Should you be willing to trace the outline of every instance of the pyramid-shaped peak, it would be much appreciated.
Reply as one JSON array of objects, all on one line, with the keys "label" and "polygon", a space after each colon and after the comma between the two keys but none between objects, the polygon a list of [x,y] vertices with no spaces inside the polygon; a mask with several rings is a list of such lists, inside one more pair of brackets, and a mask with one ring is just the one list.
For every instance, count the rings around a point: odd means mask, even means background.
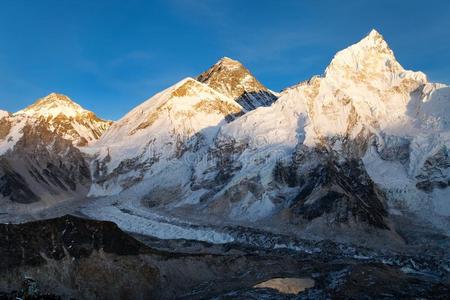
[{"label": "pyramid-shaped peak", "polygon": [[[197,77],[198,81],[207,85],[218,92],[236,101],[241,100],[241,97],[248,95],[254,95],[255,97],[259,97],[261,93],[268,99],[265,104],[271,104],[268,102],[273,102],[276,97],[254,77],[248,69],[238,61],[227,57],[222,57],[219,61]],[[256,104],[255,104],[255,106],[261,106]]]},{"label": "pyramid-shaped peak", "polygon": [[48,95],[36,101],[32,106],[49,105],[57,106],[60,105],[73,106],[71,107],[81,108],[81,107],[67,96],[63,94],[53,92]]},{"label": "pyramid-shaped peak", "polygon": [[243,67],[242,63],[236,60],[232,59],[228,57],[223,57],[215,64],[217,65],[229,68],[241,68]]},{"label": "pyramid-shaped peak", "polygon": [[219,61],[230,62],[235,62],[239,63],[238,61],[226,56],[222,57]]},{"label": "pyramid-shaped peak", "polygon": [[344,81],[346,85],[350,81],[356,84],[361,84],[363,83],[375,86],[379,89],[389,88],[395,85],[401,84],[405,79],[410,79],[419,83],[423,83],[427,82],[426,76],[422,73],[405,70],[397,60],[394,54],[381,34],[377,30],[373,30],[360,41],[337,53],[326,70],[325,75],[326,78],[340,84]]},{"label": "pyramid-shaped peak", "polygon": [[358,45],[360,47],[368,49],[369,48],[376,48],[380,50],[381,51],[385,51],[392,52],[389,47],[383,36],[376,30],[372,29],[369,34],[364,37],[361,41],[354,45]]},{"label": "pyramid-shaped peak", "polygon": [[383,39],[383,37],[376,29],[372,29],[368,35],[367,36],[368,38],[375,39]]},{"label": "pyramid-shaped peak", "polygon": [[89,112],[73,101],[67,96],[59,93],[51,93],[44,97],[39,99],[33,104],[22,110],[15,113],[15,115],[24,114],[26,115],[39,117],[40,116],[47,117],[51,116],[55,117],[59,115],[64,115],[68,117],[73,117],[79,115],[85,114]]},{"label": "pyramid-shaped peak", "polygon": [[392,50],[391,50],[381,34],[374,29],[360,41],[337,53],[328,67],[326,71],[326,76],[329,77],[334,74],[338,78],[343,76],[346,78],[350,76],[354,76],[349,74],[361,74],[360,78],[364,77],[371,78],[375,75],[385,74],[383,76],[392,77],[387,74],[399,74],[405,71],[403,68],[397,61]]}]

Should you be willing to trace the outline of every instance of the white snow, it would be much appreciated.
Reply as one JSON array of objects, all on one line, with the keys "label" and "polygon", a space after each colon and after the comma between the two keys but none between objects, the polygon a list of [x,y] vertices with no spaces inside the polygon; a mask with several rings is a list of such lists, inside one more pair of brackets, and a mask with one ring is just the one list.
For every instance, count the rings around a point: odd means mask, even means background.
[{"label": "white snow", "polygon": [[55,117],[61,114],[68,117],[74,117],[89,113],[89,111],[85,110],[81,106],[74,102],[69,98],[67,96],[55,93],[52,93],[47,96],[38,100],[37,102],[30,106],[26,108],[15,113],[14,115],[24,115],[36,117],[42,116],[43,117]]}]

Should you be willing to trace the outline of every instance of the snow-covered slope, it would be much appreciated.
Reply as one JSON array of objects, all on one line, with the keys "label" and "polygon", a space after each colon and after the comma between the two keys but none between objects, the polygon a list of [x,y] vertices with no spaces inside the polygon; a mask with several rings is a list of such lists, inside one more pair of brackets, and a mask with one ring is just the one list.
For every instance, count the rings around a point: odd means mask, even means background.
[{"label": "snow-covered slope", "polygon": [[224,57],[202,74],[198,76],[197,80],[208,85],[217,91],[233,99],[246,109],[248,111],[252,110],[258,107],[265,106],[270,106],[277,98],[277,96],[260,83],[240,62]]},{"label": "snow-covered slope", "polygon": [[243,113],[243,108],[233,100],[217,92],[206,85],[191,78],[186,78],[173,86],[154,96],[134,109],[120,120],[116,122],[100,140],[91,147],[90,151],[98,156],[93,165],[95,182],[91,190],[91,195],[105,195],[118,193],[131,187],[136,191],[142,186],[148,192],[153,185],[163,189],[165,185],[172,184],[180,188],[189,178],[188,172],[193,166],[191,160],[204,154],[205,149],[211,144],[220,126],[234,119]]},{"label": "snow-covered slope", "polygon": [[[306,218],[310,229],[315,222],[320,227],[325,223],[333,222],[357,223],[361,221],[384,228],[388,226],[384,220],[387,209],[408,207],[419,213],[433,213],[449,216],[450,201],[448,184],[449,176],[448,152],[449,142],[448,124],[450,99],[447,86],[428,83],[424,73],[404,70],[397,61],[392,51],[379,33],[374,31],[358,43],[336,54],[323,77],[316,77],[284,91],[270,108],[260,108],[221,128],[211,152],[216,154],[215,161],[228,161],[225,166],[227,177],[210,196],[209,211],[225,211],[235,219],[259,218],[282,212],[284,217],[288,214],[294,223]],[[205,187],[216,181],[223,168],[198,172],[197,183]]]}]

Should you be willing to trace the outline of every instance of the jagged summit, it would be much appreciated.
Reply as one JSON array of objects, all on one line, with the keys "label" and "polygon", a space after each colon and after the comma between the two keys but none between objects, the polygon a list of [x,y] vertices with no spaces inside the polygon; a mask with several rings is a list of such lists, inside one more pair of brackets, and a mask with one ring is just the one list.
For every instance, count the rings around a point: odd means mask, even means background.
[{"label": "jagged summit", "polygon": [[240,104],[248,111],[252,110],[260,106],[269,106],[278,98],[272,93],[253,76],[249,70],[238,61],[227,57],[223,57],[206,71],[198,76],[197,80],[206,84],[220,93],[226,95]]},{"label": "jagged summit", "polygon": [[425,74],[418,72],[406,71],[400,64],[388,44],[379,32],[373,29],[367,36],[355,44],[337,53],[326,70],[325,75],[328,78],[340,82],[349,80],[357,84],[369,83],[377,88],[386,88],[393,85],[397,85],[402,81],[409,79],[423,83],[427,82]]},{"label": "jagged summit", "polygon": [[38,100],[33,104],[22,110],[18,111],[15,115],[19,115],[23,114],[31,116],[40,116],[47,117],[51,116],[55,117],[61,114],[68,117],[73,117],[78,116],[89,113],[89,111],[85,110],[78,104],[71,100],[68,96],[61,94],[56,93],[52,93]]},{"label": "jagged summit", "polygon": [[382,40],[383,38],[383,37],[376,29],[372,29],[366,37],[367,38],[374,39],[376,40],[381,38]]},{"label": "jagged summit", "polygon": [[374,29],[372,29],[368,35],[367,35],[361,40],[355,45],[357,45],[362,48],[368,49],[373,48],[375,48],[378,52],[388,54],[392,56],[393,57],[394,55],[388,44],[384,38],[379,32]]}]

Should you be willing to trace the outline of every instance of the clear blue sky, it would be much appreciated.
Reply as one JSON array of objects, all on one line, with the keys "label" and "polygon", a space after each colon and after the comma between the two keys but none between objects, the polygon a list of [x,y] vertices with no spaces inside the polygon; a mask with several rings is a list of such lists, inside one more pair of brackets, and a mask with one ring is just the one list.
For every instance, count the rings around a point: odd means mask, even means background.
[{"label": "clear blue sky", "polygon": [[380,0],[334,0],[276,0],[272,1],[226,0],[158,0],[154,1],[76,0],[40,1],[4,0],[0,2],[0,108],[15,111],[54,91],[66,94],[79,103],[104,118],[117,119],[153,94],[187,76],[196,76],[223,56],[228,56],[239,60],[251,70],[260,81],[273,90],[279,90],[317,74],[321,74],[336,52],[357,41],[375,27],[384,35],[399,60],[406,68],[423,71],[434,81],[450,83],[450,1]]}]

